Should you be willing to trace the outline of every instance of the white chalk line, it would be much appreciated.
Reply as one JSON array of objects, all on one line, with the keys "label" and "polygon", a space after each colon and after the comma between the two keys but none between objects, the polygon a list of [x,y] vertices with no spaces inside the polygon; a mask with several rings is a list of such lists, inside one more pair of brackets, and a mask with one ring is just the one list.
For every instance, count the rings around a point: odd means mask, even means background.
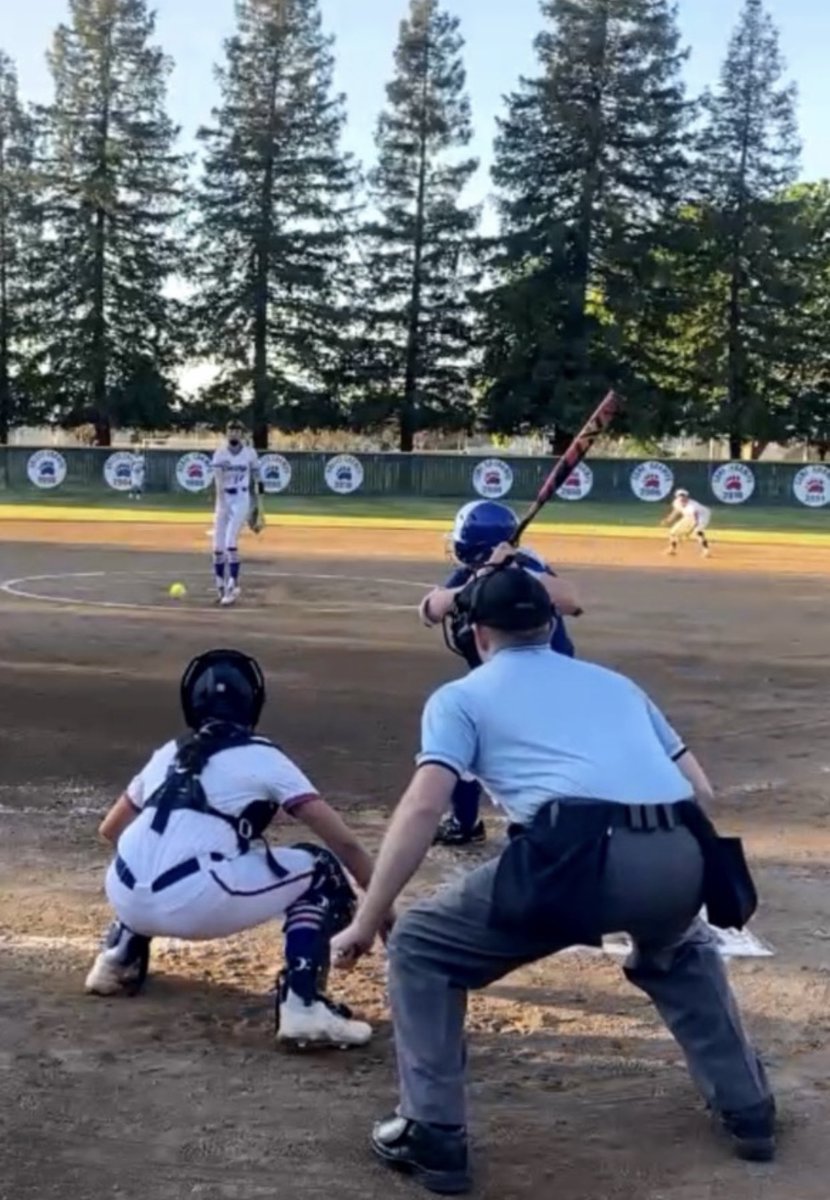
[{"label": "white chalk line", "polygon": [[[166,574],[159,571],[97,571],[90,572],[52,573],[26,576],[0,582],[0,591],[14,598],[36,602],[111,610],[181,612],[188,609],[175,601],[164,603],[141,603],[49,594],[32,590],[29,585],[48,582],[97,579],[123,578],[166,579]],[[299,581],[345,582],[361,585],[397,586],[427,590],[434,584],[421,581],[382,577],[372,578],[362,576],[327,573],[314,573],[247,571],[244,579],[283,579]],[[279,602],[285,607],[301,608],[319,615],[335,615],[354,612],[416,612],[415,604],[394,604],[367,600],[317,604],[304,599],[287,597]],[[183,574],[185,579],[194,577],[196,572],[188,571]],[[205,594],[213,596],[213,589],[205,585]],[[245,591],[239,607],[244,609]]]}]

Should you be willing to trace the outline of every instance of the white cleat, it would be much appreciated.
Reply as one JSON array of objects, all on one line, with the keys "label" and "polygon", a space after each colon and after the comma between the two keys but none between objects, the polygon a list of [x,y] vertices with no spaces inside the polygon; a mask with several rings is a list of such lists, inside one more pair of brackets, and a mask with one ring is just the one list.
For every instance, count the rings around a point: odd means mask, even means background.
[{"label": "white cleat", "polygon": [[234,584],[230,584],[226,588],[219,601],[221,606],[230,606],[234,605],[241,595],[241,590],[239,586]]},{"label": "white cleat", "polygon": [[134,967],[127,967],[113,960],[111,951],[103,950],[97,957],[85,980],[85,993],[100,996],[111,996],[120,994],[135,981],[136,972]]},{"label": "white cleat", "polygon": [[302,1048],[312,1044],[333,1046],[343,1049],[366,1045],[372,1037],[372,1029],[368,1023],[344,1016],[322,998],[308,1005],[290,990],[279,1006],[279,1025],[276,1040]]}]

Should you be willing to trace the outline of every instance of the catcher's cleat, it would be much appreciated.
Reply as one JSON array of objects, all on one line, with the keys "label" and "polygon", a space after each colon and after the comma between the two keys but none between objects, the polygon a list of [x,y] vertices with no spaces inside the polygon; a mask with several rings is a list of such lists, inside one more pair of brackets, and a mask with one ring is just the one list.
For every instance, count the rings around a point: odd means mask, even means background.
[{"label": "catcher's cleat", "polygon": [[338,1005],[321,996],[308,1005],[291,990],[287,990],[278,1003],[277,1016],[277,1041],[304,1048],[311,1044],[332,1046],[344,1049],[367,1044],[373,1035],[370,1024],[345,1015],[349,1010],[344,1006]]},{"label": "catcher's cleat", "polygon": [[147,976],[150,951],[150,940],[133,932],[118,922],[113,922],[106,936],[105,948],[100,952],[86,978],[85,990],[89,995],[110,996],[121,994],[135,995],[141,988]]},{"label": "catcher's cleat", "polygon": [[486,831],[483,821],[479,820],[470,828],[463,827],[453,814],[448,814],[441,822],[434,838],[433,845],[456,847],[483,843],[486,839]]}]

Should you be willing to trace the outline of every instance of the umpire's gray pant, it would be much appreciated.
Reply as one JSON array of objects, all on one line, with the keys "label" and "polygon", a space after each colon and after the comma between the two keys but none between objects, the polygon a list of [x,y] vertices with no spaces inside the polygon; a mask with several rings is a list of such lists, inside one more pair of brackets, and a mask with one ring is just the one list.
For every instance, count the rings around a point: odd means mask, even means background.
[{"label": "umpire's gray pant", "polygon": [[[701,904],[703,864],[699,846],[688,830],[637,832],[625,828],[613,830],[599,896],[604,933],[628,932],[636,946],[624,969],[628,979],[649,996],[685,1054],[691,1075],[710,1108],[717,1112],[739,1112],[771,1099],[763,1067],[748,1040],[713,936],[697,916]],[[488,920],[497,860],[470,872],[460,883],[414,906],[399,919],[390,941],[390,994],[396,1041],[400,1093],[399,1114],[418,1121],[450,1125],[466,1125],[464,1027],[468,989],[484,988],[519,967],[563,950],[567,944],[553,927],[549,937],[523,937],[491,930]]]}]

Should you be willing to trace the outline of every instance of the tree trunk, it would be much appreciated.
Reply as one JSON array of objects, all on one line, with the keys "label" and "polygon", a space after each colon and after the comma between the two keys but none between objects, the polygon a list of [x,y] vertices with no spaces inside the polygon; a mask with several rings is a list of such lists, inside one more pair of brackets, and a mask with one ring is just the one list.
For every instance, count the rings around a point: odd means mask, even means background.
[{"label": "tree trunk", "polygon": [[91,383],[92,419],[94,425],[96,445],[107,447],[111,445],[111,422],[108,410],[108,353],[105,296],[107,213],[104,202],[108,184],[107,144],[109,135],[111,86],[111,28],[108,28],[102,59],[101,86],[102,106],[98,128],[98,182],[99,192],[94,217],[93,252],[93,290]]},{"label": "tree trunk", "polygon": [[[7,282],[8,238],[8,221],[4,194],[0,191],[0,447],[8,444],[11,419],[11,389],[9,365],[8,297]],[[0,178],[4,175],[6,166],[5,139],[0,135]]]},{"label": "tree trunk", "polygon": [[[746,362],[742,327],[743,319],[742,295],[743,275],[742,257],[747,229],[748,209],[747,178],[753,104],[752,82],[748,82],[745,90],[741,153],[737,172],[737,205],[735,209],[730,264],[727,346],[728,362],[727,370],[728,386],[728,428],[730,455],[733,459],[740,459],[743,442],[744,414],[746,398]],[[751,80],[752,72],[748,72],[748,79]]]},{"label": "tree trunk", "polygon": [[753,440],[750,447],[751,461],[759,461],[769,444],[769,439],[763,439],[761,440]]},{"label": "tree trunk", "polygon": [[416,408],[419,374],[420,330],[425,214],[427,159],[427,136],[426,105],[429,87],[429,40],[425,35],[421,107],[419,137],[419,168],[416,204],[415,239],[413,249],[413,265],[405,364],[404,392],[400,416],[400,452],[411,453],[414,448],[414,437],[417,425]]},{"label": "tree trunk", "polygon": [[96,212],[94,236],[92,347],[91,375],[92,415],[95,432],[95,443],[99,446],[109,446],[111,442],[111,428],[109,415],[107,411],[107,333],[104,307],[105,301],[105,266],[106,214],[102,208]]},{"label": "tree trunk", "polygon": [[597,43],[593,49],[591,65],[596,72],[597,80],[591,99],[590,122],[587,138],[590,152],[589,163],[583,178],[574,233],[573,287],[565,331],[565,358],[563,374],[568,381],[578,380],[585,371],[588,355],[586,332],[586,307],[591,275],[591,259],[594,235],[596,197],[600,186],[602,151],[605,137],[602,112],[603,90],[602,81],[608,50],[608,8],[602,6]]},{"label": "tree trunk", "polygon": [[258,450],[267,450],[269,438],[270,383],[268,361],[270,249],[273,229],[274,142],[277,114],[276,105],[279,63],[275,62],[272,76],[266,152],[260,196],[260,217],[257,241],[253,300],[254,316],[254,343],[252,421],[253,445]]}]

